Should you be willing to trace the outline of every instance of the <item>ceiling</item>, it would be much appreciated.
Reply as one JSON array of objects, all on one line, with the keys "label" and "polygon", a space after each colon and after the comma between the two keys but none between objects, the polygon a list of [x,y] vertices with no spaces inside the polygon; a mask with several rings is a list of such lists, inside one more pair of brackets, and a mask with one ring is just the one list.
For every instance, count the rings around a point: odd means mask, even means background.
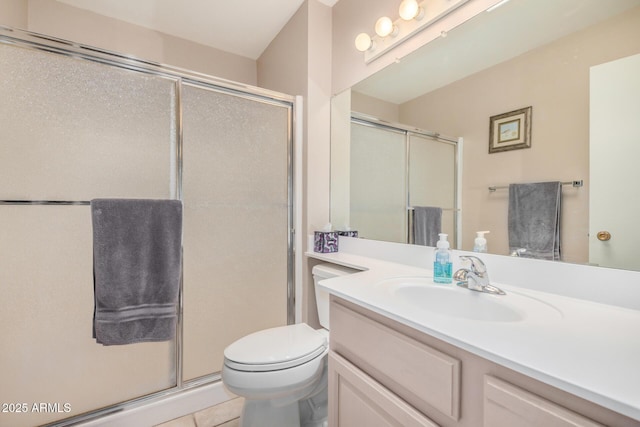
[{"label": "ceiling", "polygon": [[[174,0],[56,0],[62,3],[185,39],[252,59],[257,59],[303,3],[303,0]],[[333,6],[339,0],[318,0],[329,6]]]},{"label": "ceiling", "polygon": [[445,38],[440,38],[430,43],[358,84],[352,90],[397,104],[403,103],[499,63],[508,60],[545,44],[623,12],[628,9],[640,6],[640,0],[535,0],[512,0],[493,11],[481,14],[464,24],[450,31]]}]

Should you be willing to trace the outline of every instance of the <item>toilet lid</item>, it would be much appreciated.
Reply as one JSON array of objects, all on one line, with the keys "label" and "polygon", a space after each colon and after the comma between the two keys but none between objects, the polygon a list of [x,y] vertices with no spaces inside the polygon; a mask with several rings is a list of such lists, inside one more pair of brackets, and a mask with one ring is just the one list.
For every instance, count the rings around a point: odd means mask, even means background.
[{"label": "toilet lid", "polygon": [[279,369],[284,369],[297,366],[315,358],[324,352],[328,345],[326,337],[309,326],[303,323],[264,330],[246,336],[236,341],[224,350],[225,364],[231,368],[244,371],[267,371]]}]

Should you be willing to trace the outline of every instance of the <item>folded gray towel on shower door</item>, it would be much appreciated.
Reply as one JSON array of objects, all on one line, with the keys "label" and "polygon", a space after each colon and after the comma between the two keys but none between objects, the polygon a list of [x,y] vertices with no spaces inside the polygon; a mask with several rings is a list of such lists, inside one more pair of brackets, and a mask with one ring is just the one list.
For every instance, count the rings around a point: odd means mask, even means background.
[{"label": "folded gray towel on shower door", "polygon": [[509,189],[508,230],[510,252],[523,249],[521,256],[525,257],[550,260],[560,260],[561,255],[560,226],[562,184],[558,182],[544,182],[542,183],[520,184],[510,184]]},{"label": "folded gray towel on shower door", "polygon": [[178,307],[178,297],[181,273],[182,229],[182,202],[177,200],[119,199],[96,199],[91,201],[91,207],[93,228],[94,290],[95,301],[93,334],[97,342],[106,345],[117,345],[141,342],[172,340],[175,335]]},{"label": "folded gray towel on shower door", "polygon": [[414,238],[414,244],[419,245],[431,246],[435,247],[441,233],[442,213],[442,209],[438,207],[426,207],[416,206],[414,209],[413,230]]}]

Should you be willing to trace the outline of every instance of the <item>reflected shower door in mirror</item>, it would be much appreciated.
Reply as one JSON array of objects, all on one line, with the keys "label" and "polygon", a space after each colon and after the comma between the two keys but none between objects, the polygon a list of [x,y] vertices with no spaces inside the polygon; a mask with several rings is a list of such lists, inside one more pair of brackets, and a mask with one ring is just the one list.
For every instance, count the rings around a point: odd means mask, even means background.
[{"label": "reflected shower door in mirror", "polygon": [[[532,0],[513,0],[488,13],[483,13],[448,32],[447,37],[433,41],[353,86],[349,92],[349,110],[423,129],[435,129],[445,134],[464,137],[464,150],[461,189],[461,250],[472,250],[476,231],[489,230],[488,249],[491,253],[508,255],[508,191],[489,192],[489,187],[520,183],[584,180],[584,187],[564,186],[562,192],[561,234],[562,261],[640,270],[640,260],[631,265],[600,257],[597,261],[590,256],[589,244],[599,230],[590,229],[589,224],[595,201],[590,200],[595,177],[589,172],[595,159],[589,155],[590,146],[598,143],[589,134],[591,108],[589,99],[590,71],[593,67],[640,53],[640,0],[559,0],[551,2]],[[489,131],[490,117],[527,107],[532,106],[531,148],[489,153]],[[628,195],[636,181],[628,168],[618,168],[622,174],[610,191]],[[629,121],[631,135],[640,135],[640,121]],[[593,241],[607,251],[607,242]],[[602,141],[610,141],[609,133]]]},{"label": "reflected shower door in mirror", "polygon": [[345,145],[340,146],[336,137],[332,143],[332,184],[331,221],[339,229],[345,226],[358,230],[360,238],[395,242],[429,244],[414,237],[414,206],[420,206],[441,208],[442,214],[433,225],[427,217],[428,226],[438,228],[437,232],[448,233],[453,246],[457,247],[458,226],[457,191],[457,171],[458,141],[415,129],[409,129],[398,124],[385,123],[370,117],[353,113],[348,129],[349,137],[341,139]]},{"label": "reflected shower door in mirror", "polygon": [[351,133],[349,185],[350,191],[350,202],[348,208],[348,224],[359,232],[361,238],[399,242],[406,242],[407,229],[405,196],[407,192],[406,177],[406,135],[394,129],[370,126],[352,121]]}]

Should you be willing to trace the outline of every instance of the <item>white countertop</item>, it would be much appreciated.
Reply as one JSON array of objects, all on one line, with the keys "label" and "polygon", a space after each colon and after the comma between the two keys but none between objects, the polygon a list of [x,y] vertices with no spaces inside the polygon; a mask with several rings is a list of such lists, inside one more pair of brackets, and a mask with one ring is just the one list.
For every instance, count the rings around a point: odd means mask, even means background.
[{"label": "white countertop", "polygon": [[[320,281],[320,286],[331,293],[506,367],[640,421],[640,311],[574,298],[496,283],[492,283],[508,293],[503,297],[477,293],[481,296],[515,301],[522,308],[528,308],[521,302],[533,298],[551,305],[557,309],[557,314],[543,318],[534,316],[515,322],[479,321],[435,313],[421,308],[418,304],[391,295],[385,286],[375,285],[386,279],[401,277],[433,277],[430,270],[347,253],[323,254],[307,251],[306,256],[363,270],[355,274]],[[473,292],[462,288],[457,288],[465,292]],[[456,286],[433,284],[432,286]]]}]

